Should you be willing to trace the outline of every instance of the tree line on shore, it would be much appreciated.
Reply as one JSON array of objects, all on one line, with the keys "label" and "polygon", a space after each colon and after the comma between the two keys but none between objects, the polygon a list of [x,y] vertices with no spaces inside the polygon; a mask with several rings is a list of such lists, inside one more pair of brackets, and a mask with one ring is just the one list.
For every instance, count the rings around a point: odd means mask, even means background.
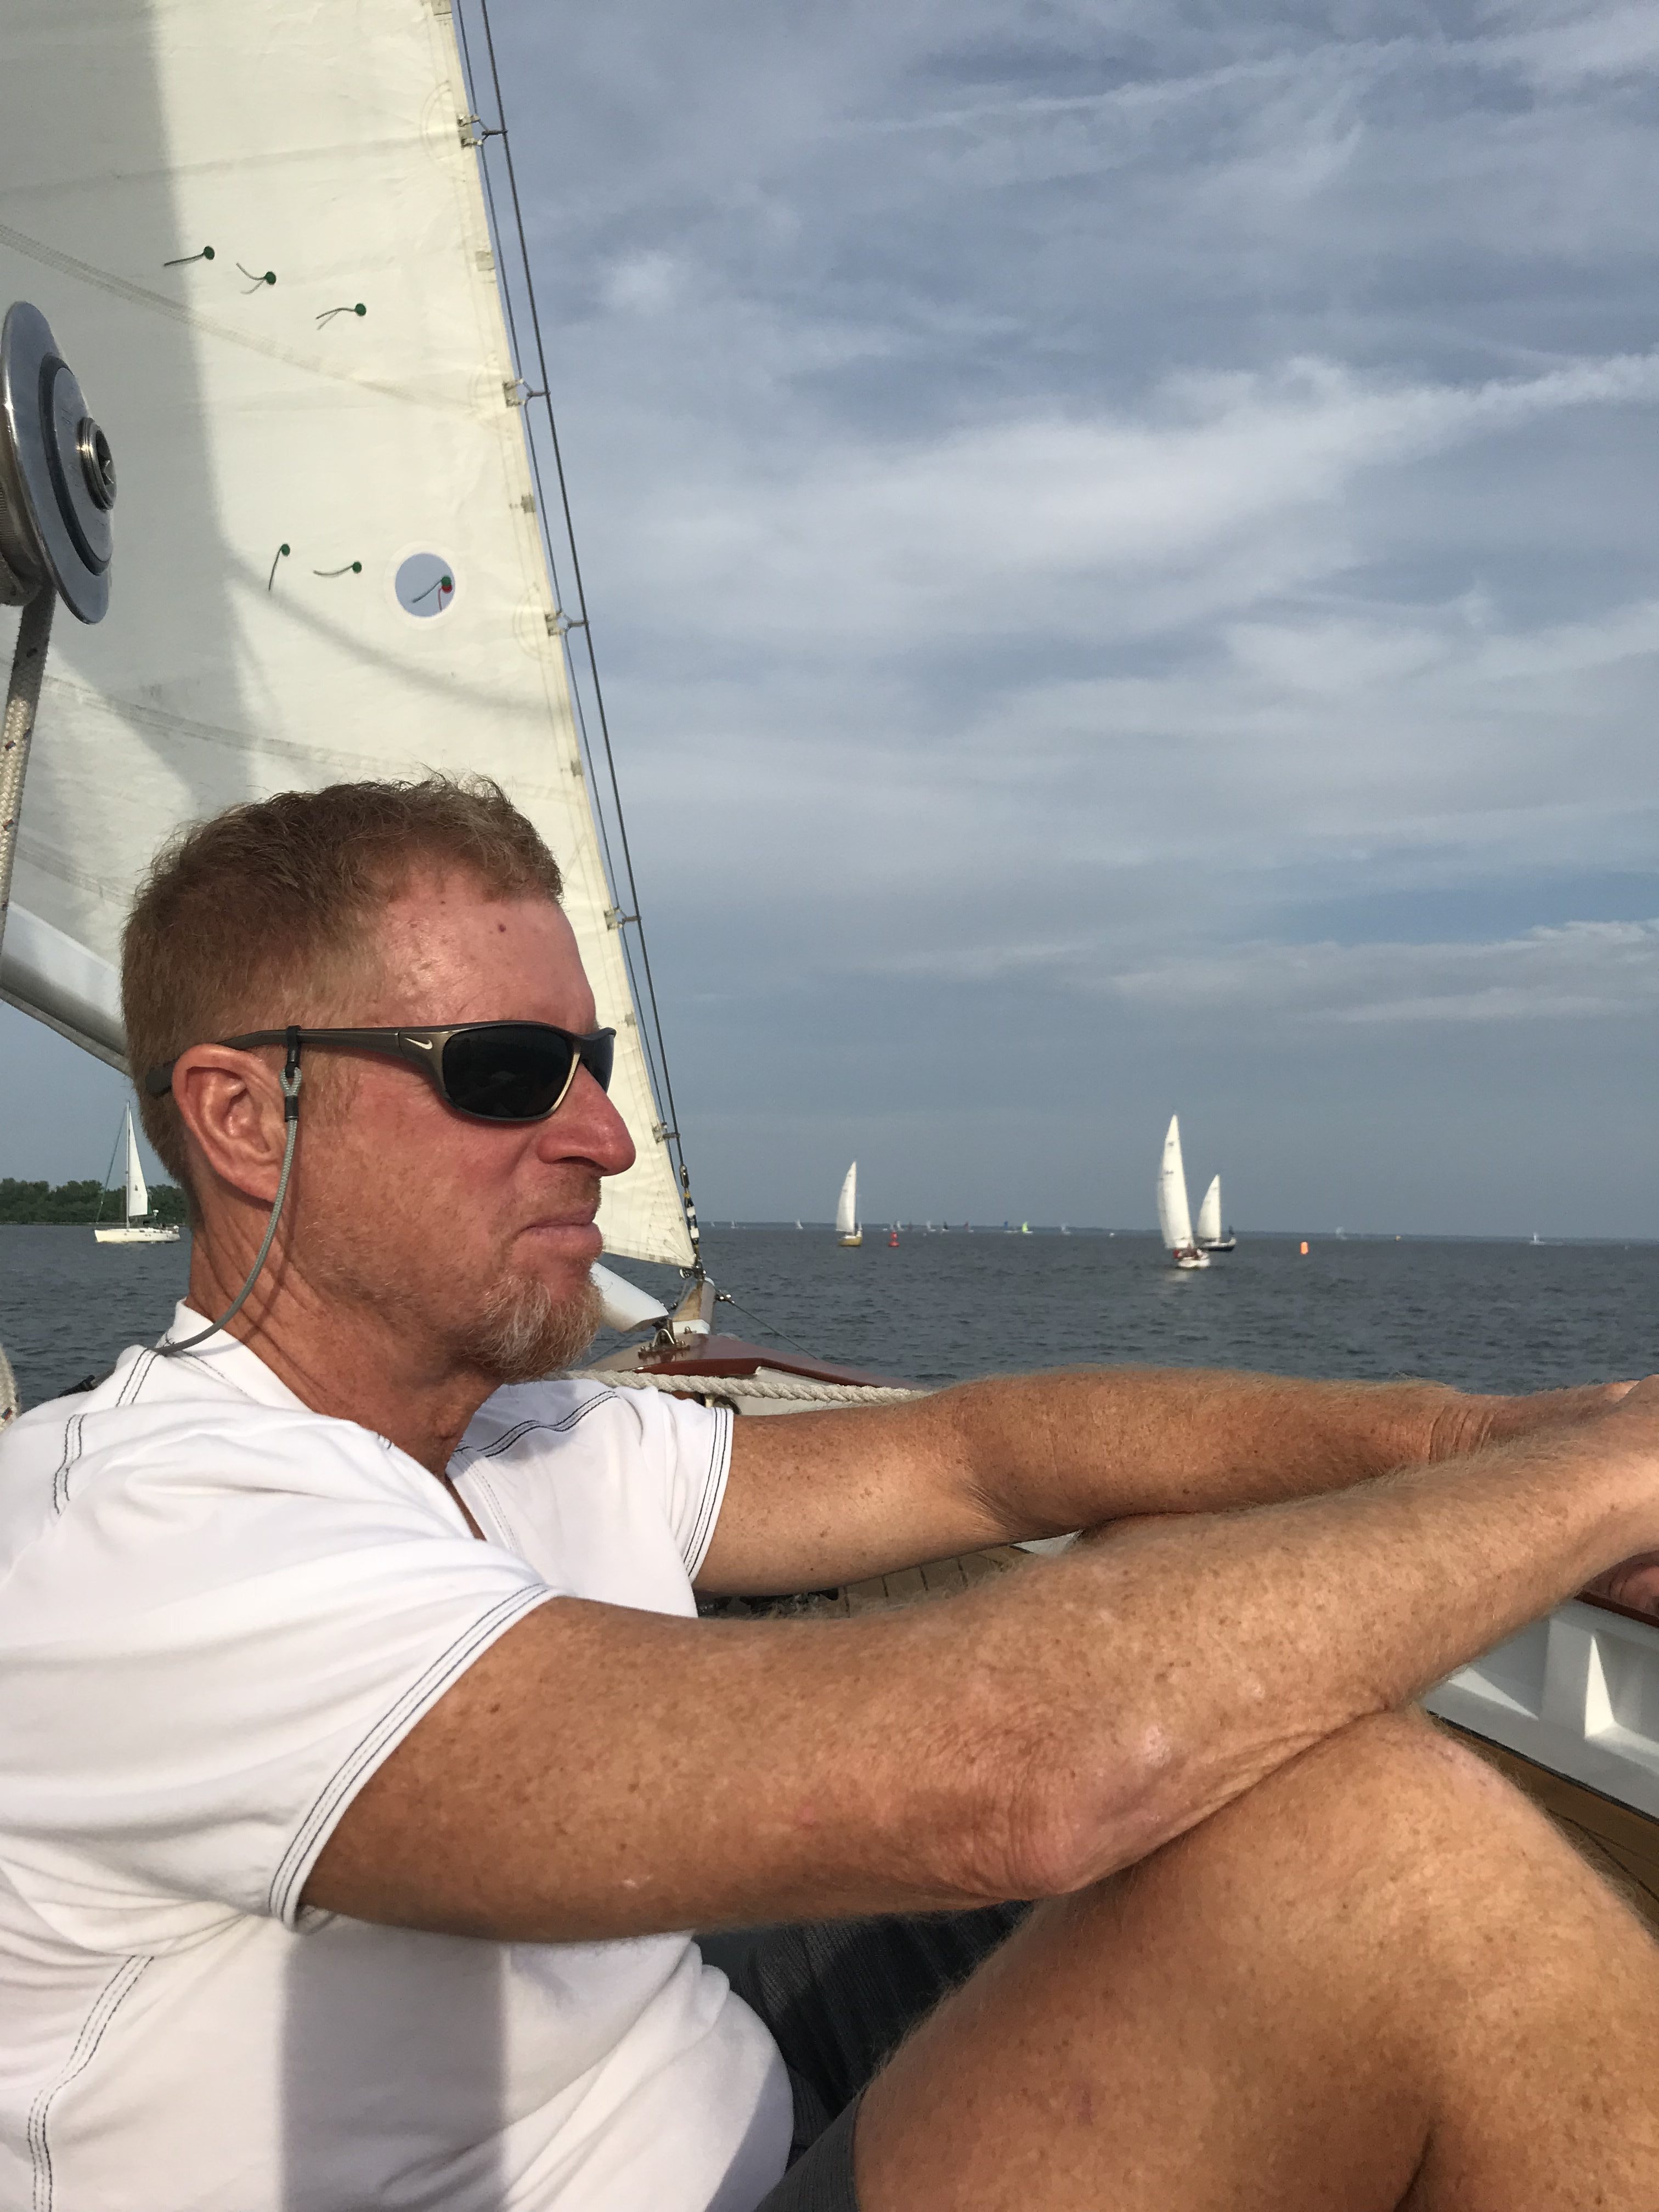
[{"label": "tree line on shore", "polygon": [[[102,1221],[112,1224],[123,1220],[121,1188],[107,1189],[96,1179],[73,1181],[53,1186],[45,1182],[4,1177],[0,1178],[0,1224],[87,1225]],[[185,1224],[188,1216],[183,1191],[167,1182],[150,1185],[151,1219],[163,1224]]]}]

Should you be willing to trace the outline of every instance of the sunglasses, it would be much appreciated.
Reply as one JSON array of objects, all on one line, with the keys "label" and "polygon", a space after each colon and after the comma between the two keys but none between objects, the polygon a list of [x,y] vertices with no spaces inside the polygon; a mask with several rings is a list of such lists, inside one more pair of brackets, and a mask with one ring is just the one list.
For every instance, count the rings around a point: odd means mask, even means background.
[{"label": "sunglasses", "polygon": [[[384,1054],[421,1069],[448,1106],[465,1116],[494,1122],[520,1123],[544,1121],[564,1102],[580,1067],[585,1067],[603,1090],[608,1090],[613,1068],[615,1030],[608,1028],[584,1036],[538,1022],[487,1022],[436,1028],[274,1030],[217,1041],[223,1048],[241,1050],[268,1044],[315,1044]],[[154,1097],[169,1091],[175,1061],[148,1072],[143,1088]]]}]

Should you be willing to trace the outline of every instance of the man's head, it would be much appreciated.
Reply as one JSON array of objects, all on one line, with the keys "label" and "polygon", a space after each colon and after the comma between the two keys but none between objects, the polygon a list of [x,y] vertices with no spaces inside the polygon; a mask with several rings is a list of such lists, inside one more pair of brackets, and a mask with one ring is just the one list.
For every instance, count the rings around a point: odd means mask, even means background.
[{"label": "man's head", "polygon": [[[123,1003],[134,1073],[175,1061],[171,1093],[142,1099],[144,1125],[158,1152],[190,1192],[204,1262],[228,1278],[274,1193],[280,1149],[279,1050],[229,1051],[215,1040],[273,1027],[426,1026],[495,1020],[537,1021],[583,1032],[596,1026],[592,1000],[560,900],[560,872],[537,832],[492,782],[431,778],[411,784],[352,783],[240,806],[181,834],[158,858],[132,909],[123,951]],[[489,1125],[453,1114],[417,1070],[389,1060],[307,1048],[295,1173],[271,1278],[325,1328],[362,1316],[493,1380],[520,1379],[568,1360],[591,1335],[595,1310],[586,1272],[599,1247],[592,1223],[601,1178],[629,1164],[633,1150],[619,1116],[585,1069],[545,1123]]]}]

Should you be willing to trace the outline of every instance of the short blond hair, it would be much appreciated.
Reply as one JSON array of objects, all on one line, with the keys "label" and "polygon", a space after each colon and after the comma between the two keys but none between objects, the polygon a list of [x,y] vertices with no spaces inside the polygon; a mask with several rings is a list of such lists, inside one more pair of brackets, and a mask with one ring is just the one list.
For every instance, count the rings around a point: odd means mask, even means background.
[{"label": "short blond hair", "polygon": [[355,781],[241,804],[179,830],[156,855],[138,891],[124,933],[121,987],[128,1054],[145,1131],[161,1159],[188,1192],[190,1182],[183,1125],[172,1096],[149,1097],[143,1078],[196,1043],[296,1022],[318,1024],[374,961],[373,919],[419,868],[465,872],[489,898],[562,897],[562,874],[538,830],[489,778],[431,775],[413,781]]}]

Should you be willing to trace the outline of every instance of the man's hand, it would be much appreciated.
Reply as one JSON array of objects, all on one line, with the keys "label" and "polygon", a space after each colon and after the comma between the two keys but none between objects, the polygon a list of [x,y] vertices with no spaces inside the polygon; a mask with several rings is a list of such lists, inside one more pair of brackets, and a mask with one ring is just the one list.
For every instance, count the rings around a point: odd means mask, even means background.
[{"label": "man's hand", "polygon": [[1605,1599],[1659,1620],[1659,1551],[1638,1555],[1588,1585],[1585,1595]]}]

